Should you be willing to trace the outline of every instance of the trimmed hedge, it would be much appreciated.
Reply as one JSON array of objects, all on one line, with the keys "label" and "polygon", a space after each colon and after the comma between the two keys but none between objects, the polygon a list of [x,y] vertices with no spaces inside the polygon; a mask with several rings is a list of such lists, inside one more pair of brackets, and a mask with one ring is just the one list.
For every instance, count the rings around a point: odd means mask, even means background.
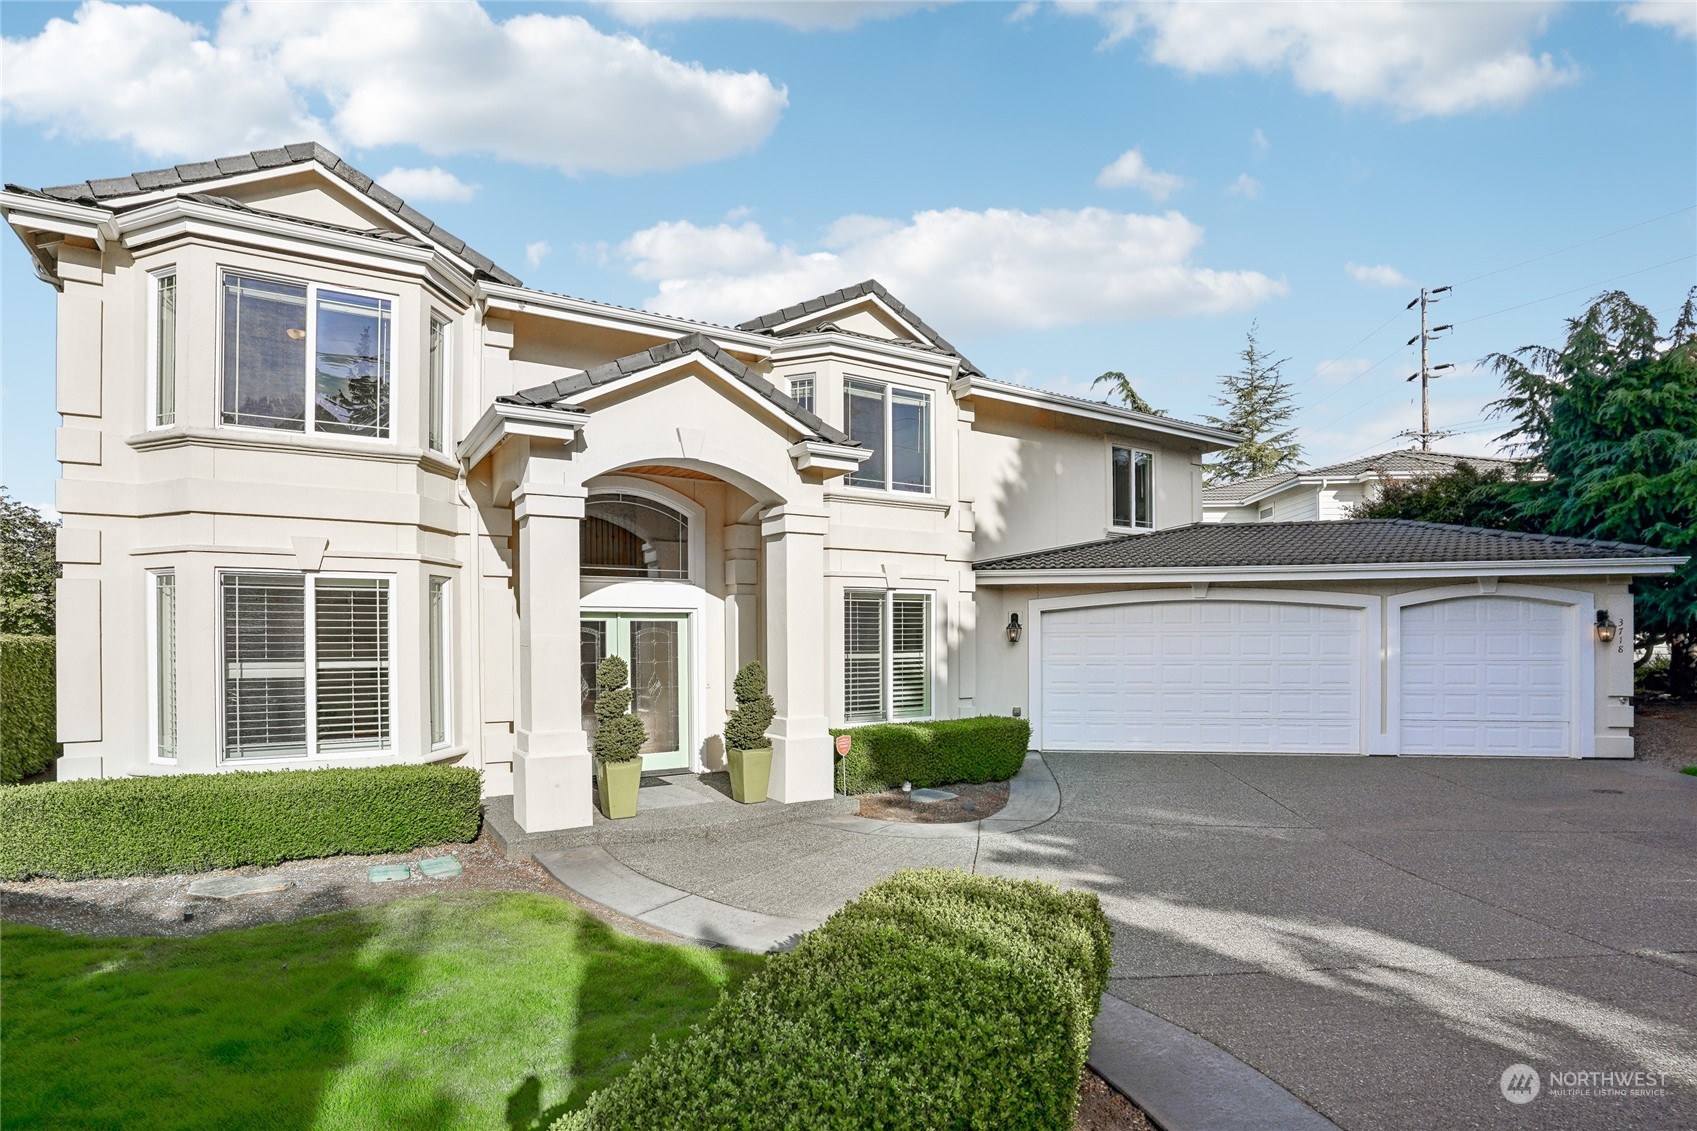
[{"label": "trimmed hedge", "polygon": [[423,765],[75,780],[0,790],[0,878],[11,880],[40,876],[73,879],[198,871],[340,855],[397,852],[431,844],[473,841],[481,825],[479,772],[466,767]]},{"label": "trimmed hedge", "polygon": [[1021,770],[1032,733],[1028,720],[998,716],[979,717],[918,723],[874,724],[830,731],[834,735],[850,735],[852,743],[847,759],[847,793],[877,792],[909,781],[916,789],[958,783],[979,783],[1008,780]]},{"label": "trimmed hedge", "polygon": [[1110,928],[1094,893],[1060,890],[1046,884],[930,869],[904,872],[873,886],[787,952],[774,956],[734,994],[723,999],[687,1039],[653,1049],[621,1078],[593,1095],[584,1109],[557,1120],[553,1131],[767,1129],[997,1128],[1009,1131],[1069,1131],[1093,1023],[1109,970]]},{"label": "trimmed hedge", "polygon": [[0,784],[13,784],[48,767],[60,754],[56,740],[55,639],[50,636],[0,635]]}]

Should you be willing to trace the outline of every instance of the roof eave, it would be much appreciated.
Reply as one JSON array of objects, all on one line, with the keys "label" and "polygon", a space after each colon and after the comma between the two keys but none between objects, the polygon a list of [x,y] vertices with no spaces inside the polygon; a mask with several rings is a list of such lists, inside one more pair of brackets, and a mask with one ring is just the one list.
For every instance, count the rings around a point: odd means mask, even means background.
[{"label": "roof eave", "polygon": [[981,586],[1046,585],[1072,586],[1114,584],[1158,585],[1216,581],[1234,582],[1391,580],[1439,578],[1598,576],[1628,577],[1668,575],[1690,560],[1683,556],[1569,560],[1330,564],[1291,566],[1202,566],[1175,568],[1047,568],[1001,569],[975,567],[976,583]]},{"label": "roof eave", "polygon": [[1221,450],[1235,445],[1243,439],[1234,433],[1188,422],[1108,405],[1081,401],[1061,395],[1009,385],[990,378],[964,373],[955,383],[956,396],[982,396],[990,399],[1046,409],[1076,416],[1181,436],[1200,442],[1203,451]]}]

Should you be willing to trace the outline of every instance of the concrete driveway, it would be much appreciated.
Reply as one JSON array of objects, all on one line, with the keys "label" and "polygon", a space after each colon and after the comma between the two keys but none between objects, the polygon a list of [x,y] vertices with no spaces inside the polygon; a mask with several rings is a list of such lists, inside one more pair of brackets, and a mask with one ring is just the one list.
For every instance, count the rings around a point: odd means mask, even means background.
[{"label": "concrete driveway", "polygon": [[[1346,1129],[1697,1127],[1697,779],[1648,765],[1586,761],[1051,754],[1044,759],[1061,789],[1059,812],[1034,828],[932,839],[866,835],[832,821],[802,821],[697,838],[603,845],[618,862],[672,889],[769,915],[816,921],[883,875],[926,863],[1052,881],[1097,891],[1116,929],[1111,994],[1196,1033],[1254,1066]],[[1499,1087],[1505,1069],[1520,1062],[1538,1071],[1543,1093],[1522,1106],[1507,1102]],[[1549,1072],[1574,1073],[1571,1095],[1550,1088]]]},{"label": "concrete driveway", "polygon": [[[1697,1128],[1697,779],[1634,764],[1570,761],[1062,754],[1045,757],[1061,786],[1063,805],[1055,819],[1018,837],[982,838],[977,869],[1054,880],[1096,890],[1116,927],[1112,994],[1201,1035],[1258,1068],[1346,1128]],[[1553,1094],[1551,1072],[1657,1074],[1666,1094],[1605,1095],[1592,1077],[1574,1085],[1592,1094]],[[1507,1103],[1498,1087],[1505,1068],[1527,1063],[1543,1076],[1544,1093],[1523,1106]]]}]

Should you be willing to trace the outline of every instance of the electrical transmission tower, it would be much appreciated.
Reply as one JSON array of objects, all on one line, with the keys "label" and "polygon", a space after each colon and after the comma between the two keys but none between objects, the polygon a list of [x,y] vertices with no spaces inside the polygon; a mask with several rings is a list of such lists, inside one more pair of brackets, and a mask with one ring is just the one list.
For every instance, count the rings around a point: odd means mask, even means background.
[{"label": "electrical transmission tower", "polygon": [[1405,309],[1413,309],[1417,304],[1420,308],[1420,333],[1408,340],[1407,345],[1420,344],[1420,370],[1406,378],[1410,382],[1419,379],[1421,387],[1421,429],[1401,432],[1398,436],[1419,440],[1421,451],[1431,451],[1431,440],[1443,438],[1453,433],[1432,430],[1429,403],[1429,383],[1436,378],[1439,371],[1454,368],[1453,363],[1429,365],[1429,344],[1439,333],[1453,329],[1453,323],[1429,327],[1428,307],[1440,301],[1437,296],[1452,290],[1449,285],[1434,289],[1422,288],[1419,296],[1410,302]]}]

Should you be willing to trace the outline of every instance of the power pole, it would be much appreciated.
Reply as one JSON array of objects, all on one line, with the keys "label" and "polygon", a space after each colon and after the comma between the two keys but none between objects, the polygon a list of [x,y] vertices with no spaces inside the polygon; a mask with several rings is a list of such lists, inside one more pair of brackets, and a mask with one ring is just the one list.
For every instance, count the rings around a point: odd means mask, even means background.
[{"label": "power pole", "polygon": [[1435,432],[1431,429],[1429,403],[1429,385],[1439,371],[1453,368],[1452,362],[1433,366],[1429,365],[1429,344],[1439,333],[1453,329],[1452,323],[1429,328],[1428,315],[1429,306],[1440,301],[1437,296],[1453,289],[1448,285],[1433,289],[1421,288],[1420,295],[1409,303],[1405,309],[1412,309],[1418,304],[1420,308],[1420,333],[1408,340],[1407,345],[1412,346],[1418,341],[1420,345],[1420,370],[1406,378],[1411,382],[1417,379],[1421,382],[1421,427],[1418,432],[1410,431],[1399,433],[1399,437],[1405,437],[1419,440],[1422,451],[1429,452],[1431,441],[1449,435],[1449,432]]}]

